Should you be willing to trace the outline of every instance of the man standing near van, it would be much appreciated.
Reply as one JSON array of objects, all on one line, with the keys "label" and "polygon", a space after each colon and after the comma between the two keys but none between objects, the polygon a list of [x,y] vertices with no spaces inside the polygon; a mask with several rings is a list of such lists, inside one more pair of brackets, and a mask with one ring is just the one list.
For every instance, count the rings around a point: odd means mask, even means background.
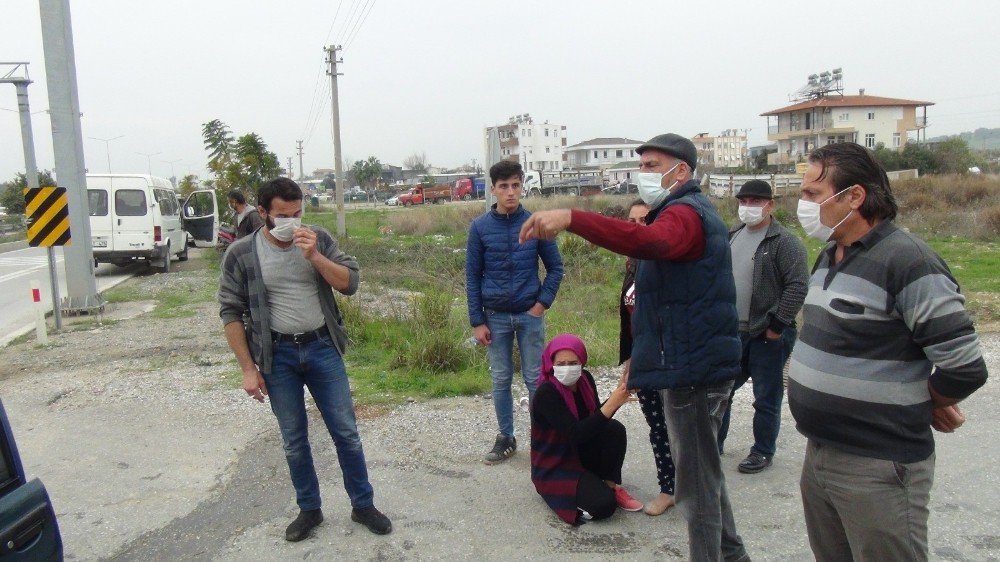
[{"label": "man standing near van", "polygon": [[342,356],[348,340],[332,289],[349,296],[357,291],[360,271],[356,260],[339,249],[336,240],[322,227],[301,225],[303,193],[297,184],[288,178],[278,178],[263,184],[258,197],[265,225],[251,235],[234,242],[224,256],[218,296],[225,335],[243,373],[243,388],[251,397],[261,402],[268,396],[282,435],[285,453],[300,513],[286,530],[286,541],[299,541],[309,536],[311,530],[323,521],[319,486],[308,438],[308,426],[303,387],[308,388],[335,444],[345,486],[352,505],[351,520],[364,524],[373,534],[388,534],[391,530],[390,520],[373,506],[373,491],[356,422],[350,388]]},{"label": "man standing near van", "polygon": [[262,226],[264,222],[260,214],[257,209],[247,204],[244,195],[238,191],[234,190],[229,192],[227,196],[229,205],[235,216],[236,240],[249,235]]},{"label": "man standing near van", "polygon": [[[544,342],[544,313],[553,303],[563,275],[562,261],[555,242],[533,240],[519,245],[518,237],[521,226],[531,214],[520,203],[524,173],[519,163],[504,160],[490,167],[491,192],[497,201],[489,211],[478,217],[471,223],[467,244],[466,269],[469,318],[477,342],[487,347],[493,386],[492,396],[499,429],[493,448],[485,457],[485,464],[496,464],[512,456],[516,450],[513,420],[513,399],[511,389],[513,374],[513,342],[516,335],[520,354],[522,375],[531,399],[534,395],[541,366],[541,359]],[[543,262],[546,272],[543,282],[538,281],[538,258]]]}]

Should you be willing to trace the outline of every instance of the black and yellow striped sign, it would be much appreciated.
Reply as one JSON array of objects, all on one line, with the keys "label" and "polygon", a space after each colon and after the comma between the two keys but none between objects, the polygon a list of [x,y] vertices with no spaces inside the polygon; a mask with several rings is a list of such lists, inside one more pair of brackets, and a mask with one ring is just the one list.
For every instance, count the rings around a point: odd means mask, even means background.
[{"label": "black and yellow striped sign", "polygon": [[27,237],[30,246],[38,246],[47,247],[68,245],[71,241],[69,224],[68,203],[66,188],[62,187],[41,187],[23,189],[26,204],[25,213],[28,222]]}]

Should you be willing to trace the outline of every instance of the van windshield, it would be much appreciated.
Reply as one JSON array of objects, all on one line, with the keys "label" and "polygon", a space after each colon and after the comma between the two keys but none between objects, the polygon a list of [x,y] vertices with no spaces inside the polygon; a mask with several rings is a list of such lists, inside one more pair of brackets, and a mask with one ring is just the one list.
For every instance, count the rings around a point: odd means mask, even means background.
[{"label": "van windshield", "polygon": [[119,216],[145,216],[147,213],[147,206],[145,192],[141,190],[137,190],[126,189],[115,191],[115,213]]}]

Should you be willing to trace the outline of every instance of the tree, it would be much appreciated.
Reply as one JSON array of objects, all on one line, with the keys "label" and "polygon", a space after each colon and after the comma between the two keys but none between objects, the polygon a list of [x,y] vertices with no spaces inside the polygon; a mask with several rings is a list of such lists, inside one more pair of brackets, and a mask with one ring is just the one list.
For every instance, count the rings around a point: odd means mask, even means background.
[{"label": "tree", "polygon": [[261,137],[255,133],[247,133],[235,140],[231,131],[227,125],[216,119],[203,124],[202,132],[204,145],[209,154],[208,169],[212,171],[214,177],[204,183],[223,195],[230,190],[238,188],[244,191],[249,201],[256,202],[257,192],[263,183],[280,175],[282,169],[276,155],[270,151]]},{"label": "tree", "polygon": [[403,160],[403,164],[404,168],[420,172],[425,172],[429,169],[429,165],[426,153],[422,151],[419,153],[415,152]]},{"label": "tree", "polygon": [[426,174],[421,181],[422,184],[428,187],[434,186],[436,183],[434,176],[429,174]]},{"label": "tree", "polygon": [[[17,173],[14,179],[7,183],[3,184],[3,189],[0,195],[0,206],[3,206],[8,214],[23,214],[25,210],[25,203],[23,191],[28,185],[26,173]],[[43,170],[38,172],[38,179],[40,187],[56,186],[57,184],[49,170]]]},{"label": "tree", "polygon": [[937,164],[938,172],[943,173],[958,173],[965,174],[974,162],[974,156],[971,151],[967,142],[960,137],[953,137],[937,143],[932,150],[933,156]]},{"label": "tree", "polygon": [[366,161],[357,160],[350,169],[350,173],[358,183],[359,185],[371,187],[376,186],[384,168],[378,158],[374,156],[370,156]]},{"label": "tree", "polygon": [[236,142],[235,153],[236,159],[239,164],[239,185],[252,195],[255,201],[257,192],[262,184],[279,176],[283,170],[276,154],[268,150],[267,145],[259,135],[251,132],[240,137]]},{"label": "tree", "polygon": [[180,194],[185,197],[194,191],[199,190],[200,184],[198,176],[193,174],[187,174],[179,182],[178,187]]}]

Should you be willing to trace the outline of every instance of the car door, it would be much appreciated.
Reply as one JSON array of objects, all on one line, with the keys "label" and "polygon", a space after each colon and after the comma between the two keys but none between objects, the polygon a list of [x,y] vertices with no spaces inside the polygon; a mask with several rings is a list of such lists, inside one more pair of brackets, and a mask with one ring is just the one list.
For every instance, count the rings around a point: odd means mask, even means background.
[{"label": "car door", "polygon": [[113,249],[117,251],[148,251],[153,249],[154,241],[154,223],[151,208],[152,202],[147,195],[150,190],[133,187],[120,187],[114,184],[113,191],[113,197],[114,213],[112,226],[113,230]]},{"label": "car door", "polygon": [[54,511],[45,489],[40,480],[26,481],[23,468],[3,405],[0,400],[0,457],[0,543],[0,560],[9,561],[34,560],[63,560],[63,546]]},{"label": "car door", "polygon": [[216,245],[218,238],[219,213],[215,190],[200,190],[192,192],[185,200],[183,207],[183,227],[190,235],[197,247],[211,247]]},{"label": "car door", "polygon": [[110,211],[110,203],[109,190],[105,188],[90,188],[88,192],[88,200],[92,246],[95,254],[112,250],[113,218]]}]

